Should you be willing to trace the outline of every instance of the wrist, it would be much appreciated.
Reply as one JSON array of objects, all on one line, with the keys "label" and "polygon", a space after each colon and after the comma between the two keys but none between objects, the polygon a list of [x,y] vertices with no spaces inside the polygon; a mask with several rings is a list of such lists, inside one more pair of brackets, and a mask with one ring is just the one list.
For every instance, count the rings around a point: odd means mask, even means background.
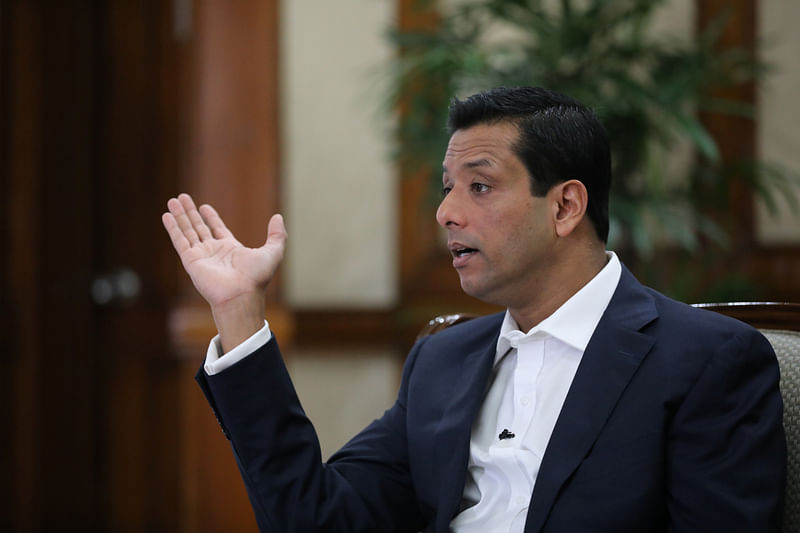
[{"label": "wrist", "polygon": [[248,294],[227,301],[222,304],[212,306],[212,313],[220,338],[220,342],[223,353],[226,353],[247,339],[263,327],[265,316],[265,304],[263,294]]}]

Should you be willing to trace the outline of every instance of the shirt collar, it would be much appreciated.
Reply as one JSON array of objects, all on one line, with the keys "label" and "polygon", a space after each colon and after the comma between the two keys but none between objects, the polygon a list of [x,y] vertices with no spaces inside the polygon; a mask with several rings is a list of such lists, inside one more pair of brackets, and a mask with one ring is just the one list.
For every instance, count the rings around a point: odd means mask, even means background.
[{"label": "shirt collar", "polygon": [[606,251],[608,261],[601,271],[554,312],[526,333],[520,331],[515,321],[507,310],[502,324],[496,350],[495,365],[514,346],[541,333],[550,335],[575,348],[583,353],[599,321],[606,309],[615,291],[621,276],[621,263],[614,252]]}]

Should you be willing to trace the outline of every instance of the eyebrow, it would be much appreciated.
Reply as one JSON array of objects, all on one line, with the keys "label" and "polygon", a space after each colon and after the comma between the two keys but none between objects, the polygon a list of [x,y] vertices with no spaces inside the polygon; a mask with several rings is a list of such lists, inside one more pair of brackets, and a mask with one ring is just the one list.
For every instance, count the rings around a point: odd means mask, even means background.
[{"label": "eyebrow", "polygon": [[[492,162],[485,158],[475,160],[466,162],[463,166],[468,169],[478,168],[483,167],[489,167],[493,166]],[[444,165],[442,165],[442,169],[443,173],[447,173],[447,167]]]}]

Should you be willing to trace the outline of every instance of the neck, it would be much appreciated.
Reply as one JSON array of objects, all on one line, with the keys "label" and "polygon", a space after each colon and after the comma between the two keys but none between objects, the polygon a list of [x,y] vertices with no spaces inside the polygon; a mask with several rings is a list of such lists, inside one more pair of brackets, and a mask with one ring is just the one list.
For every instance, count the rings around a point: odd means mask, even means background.
[{"label": "neck", "polygon": [[608,261],[602,242],[600,246],[593,245],[582,248],[573,249],[567,257],[555,260],[551,269],[536,280],[536,288],[528,293],[525,299],[517,305],[509,305],[509,310],[521,331],[528,331],[554,312],[599,273]]}]

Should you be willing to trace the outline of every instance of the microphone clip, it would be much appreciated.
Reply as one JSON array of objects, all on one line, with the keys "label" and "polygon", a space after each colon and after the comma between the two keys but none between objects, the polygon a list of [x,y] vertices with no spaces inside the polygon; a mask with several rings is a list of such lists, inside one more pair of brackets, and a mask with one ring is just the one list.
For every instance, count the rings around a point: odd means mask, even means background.
[{"label": "microphone clip", "polygon": [[503,430],[498,436],[499,440],[512,439],[515,437],[515,434],[511,432],[507,429],[503,429]]}]

